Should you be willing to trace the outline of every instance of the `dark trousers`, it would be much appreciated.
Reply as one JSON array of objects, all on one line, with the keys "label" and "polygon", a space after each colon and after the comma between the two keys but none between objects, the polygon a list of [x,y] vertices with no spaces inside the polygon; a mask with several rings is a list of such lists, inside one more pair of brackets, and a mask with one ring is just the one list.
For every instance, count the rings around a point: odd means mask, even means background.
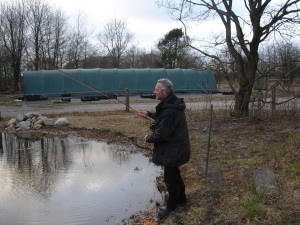
[{"label": "dark trousers", "polygon": [[173,210],[177,208],[179,204],[184,203],[186,200],[185,190],[185,186],[182,178],[180,172],[179,167],[169,167],[165,166],[164,169],[164,181],[166,185],[169,195],[167,202],[167,208]]}]

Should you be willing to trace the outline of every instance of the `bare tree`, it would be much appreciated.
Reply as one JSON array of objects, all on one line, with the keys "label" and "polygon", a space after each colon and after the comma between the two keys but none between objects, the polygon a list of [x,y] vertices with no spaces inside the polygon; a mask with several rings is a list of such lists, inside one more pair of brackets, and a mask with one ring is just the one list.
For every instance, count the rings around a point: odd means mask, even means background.
[{"label": "bare tree", "polygon": [[42,50],[45,39],[46,31],[45,32],[46,24],[49,23],[49,19],[48,21],[49,14],[49,6],[42,0],[35,0],[31,1],[27,1],[28,5],[27,4],[29,14],[28,15],[27,20],[29,29],[28,34],[28,45],[27,50],[31,51],[27,54],[32,58],[31,62],[32,62],[34,71],[35,70],[37,70],[41,69],[42,60],[42,56],[43,54],[41,50]]},{"label": "bare tree", "polygon": [[277,52],[279,57],[279,61],[278,63],[280,67],[279,66],[278,74],[281,79],[284,79],[284,84],[285,82],[288,86],[288,90],[290,88],[294,81],[297,76],[299,76],[299,71],[300,71],[299,67],[300,57],[299,50],[296,46],[291,43],[282,43],[277,46],[278,51]]},{"label": "bare tree", "polygon": [[147,52],[145,51],[141,52],[139,59],[139,68],[155,68],[157,67],[156,62],[158,60],[159,56],[154,50],[149,51],[151,52]]},{"label": "bare tree", "polygon": [[65,57],[67,49],[68,38],[67,33],[67,20],[64,14],[61,9],[56,9],[52,14],[53,16],[51,22],[48,24],[47,29],[49,30],[48,34],[53,34],[47,36],[48,50],[48,59],[49,69],[55,69],[62,68],[65,63]]},{"label": "bare tree", "polygon": [[58,68],[62,64],[61,60],[62,60],[61,56],[62,50],[66,41],[66,18],[61,10],[50,7],[50,5],[43,0],[31,0],[27,2],[28,11],[29,13],[27,19],[28,28],[26,49],[27,53],[27,65],[29,69],[39,70],[42,69],[51,69]]},{"label": "bare tree", "polygon": [[81,68],[86,64],[85,61],[89,55],[89,46],[90,46],[88,38],[88,32],[85,26],[85,22],[86,20],[84,15],[79,11],[76,18],[75,25],[71,27],[69,48],[68,49],[68,63],[67,67],[72,68]]},{"label": "bare tree", "polygon": [[20,84],[22,60],[24,53],[25,42],[26,24],[25,22],[27,13],[26,13],[24,5],[24,1],[15,1],[4,4],[6,3],[1,4],[0,25],[0,36],[3,47],[5,54],[9,59],[10,64],[13,74],[13,91],[17,91],[20,90],[21,84]]},{"label": "bare tree", "polygon": [[299,75],[300,69],[299,65],[300,59],[300,51],[298,47],[294,44],[290,42],[291,43],[285,43],[279,42],[265,47],[260,55],[259,71],[263,76],[267,76],[271,78],[275,78],[283,84],[288,87],[288,91],[291,86]]},{"label": "bare tree", "polygon": [[122,58],[125,54],[128,49],[131,42],[133,41],[134,35],[128,30],[127,25],[125,21],[114,19],[108,22],[104,27],[103,31],[98,34],[98,39],[99,41],[106,51],[108,55],[113,61],[113,63],[114,67],[118,68],[121,66]]},{"label": "bare tree", "polygon": [[138,66],[139,57],[141,52],[141,50],[136,46],[131,46],[130,49],[128,49],[126,56],[124,58],[123,63],[123,67],[128,68],[137,68]]},{"label": "bare tree", "polygon": [[123,63],[123,67],[130,68],[156,68],[157,66],[156,62],[159,60],[159,55],[155,53],[155,52],[151,50],[149,53],[144,49],[142,49],[136,46],[132,46],[124,57]]},{"label": "bare tree", "polygon": [[10,57],[7,54],[9,53],[5,50],[4,46],[3,41],[0,37],[0,89],[1,91],[5,90],[6,91],[10,89],[11,82],[12,84],[13,82],[13,78],[11,71],[10,61]]},{"label": "bare tree", "polygon": [[[259,59],[259,50],[260,44],[268,40],[272,34],[278,34],[282,37],[292,35],[293,28],[295,24],[299,23],[299,13],[300,9],[299,4],[300,0],[286,0],[282,1],[272,0],[246,0],[242,1],[224,0],[158,0],[158,2],[172,11],[175,18],[182,22],[185,28],[185,32],[187,35],[187,20],[192,19],[202,22],[211,18],[220,20],[223,25],[224,33],[216,38],[209,46],[210,49],[218,50],[218,46],[222,45],[226,45],[230,54],[234,59],[238,76],[238,88],[236,88],[230,83],[231,87],[235,94],[235,112],[237,116],[249,116],[249,104],[253,88],[254,82],[256,78]],[[190,47],[200,52],[205,56],[213,58],[218,61],[223,65],[222,61],[215,52],[205,50],[204,46],[191,45],[189,42]],[[207,40],[201,43],[207,43],[211,40]],[[228,81],[230,82],[229,76]]]},{"label": "bare tree", "polygon": [[67,28],[66,19],[62,11],[58,9],[49,8],[49,10],[45,19],[44,25],[42,29],[43,30],[42,41],[39,49],[40,59],[39,69],[48,69],[46,70],[61,68],[64,61],[64,56],[66,51],[68,38],[67,35]]}]

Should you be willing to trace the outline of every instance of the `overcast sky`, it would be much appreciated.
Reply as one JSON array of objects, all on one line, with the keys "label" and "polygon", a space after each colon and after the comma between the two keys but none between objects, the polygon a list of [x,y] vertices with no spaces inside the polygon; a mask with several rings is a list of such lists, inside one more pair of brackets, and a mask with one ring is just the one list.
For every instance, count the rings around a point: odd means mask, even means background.
[{"label": "overcast sky", "polygon": [[178,28],[182,27],[180,23],[171,19],[165,8],[161,8],[156,5],[155,0],[45,0],[48,2],[52,3],[63,10],[69,18],[70,22],[75,19],[79,11],[83,13],[86,19],[86,24],[95,34],[102,30],[104,24],[115,18],[119,20],[123,20],[127,23],[127,27],[135,36],[135,41],[140,48],[144,48],[149,51],[161,37],[162,38],[166,33],[174,28]]},{"label": "overcast sky", "polygon": [[[156,4],[156,0],[44,0],[52,5],[60,8],[65,12],[69,19],[69,23],[74,22],[80,12],[86,18],[86,26],[93,37],[102,30],[105,24],[114,19],[125,21],[129,30],[134,33],[135,41],[139,48],[144,48],[148,51],[155,46],[159,39],[163,37],[166,33],[175,28],[181,28],[182,24],[178,21],[172,20],[166,8],[160,7]],[[221,33],[224,29],[223,25],[219,22],[206,20],[204,23],[192,26],[191,23],[187,33],[192,40],[201,40],[205,39],[210,40],[212,34]],[[239,11],[244,8],[243,1],[235,1],[235,6]],[[12,1],[10,0],[0,0],[0,1]],[[282,0],[274,0],[279,2]]]}]

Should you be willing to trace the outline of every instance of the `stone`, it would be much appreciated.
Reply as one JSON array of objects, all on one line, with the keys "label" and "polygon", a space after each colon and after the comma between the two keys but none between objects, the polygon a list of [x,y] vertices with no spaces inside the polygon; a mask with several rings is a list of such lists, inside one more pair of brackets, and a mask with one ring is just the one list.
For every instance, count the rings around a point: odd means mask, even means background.
[{"label": "stone", "polygon": [[17,130],[22,130],[29,129],[31,125],[31,122],[29,121],[22,121],[18,123],[17,122],[16,127],[20,129]]},{"label": "stone", "polygon": [[24,115],[25,119],[28,119],[34,117],[34,113],[33,112],[29,112]]},{"label": "stone", "polygon": [[31,113],[33,114],[33,117],[38,117],[43,116],[39,113],[35,112]]},{"label": "stone", "polygon": [[33,126],[38,125],[43,125],[44,124],[44,120],[42,119],[38,119],[37,121],[33,123]]},{"label": "stone", "polygon": [[54,126],[55,121],[54,120],[49,118],[46,118],[42,121],[44,121],[44,125],[49,126]]},{"label": "stone", "polygon": [[31,120],[31,121],[34,125],[35,122],[37,122],[37,118],[35,117],[34,116]]},{"label": "stone", "polygon": [[67,118],[60,118],[56,121],[40,114],[36,113],[29,112],[24,115],[20,114],[16,117],[18,118],[13,118],[6,122],[6,127],[7,127],[6,131],[12,132],[17,131],[22,131],[30,129],[40,129],[44,126],[42,125],[60,127],[68,125],[69,125]]},{"label": "stone", "polygon": [[37,130],[41,129],[43,125],[41,124],[35,124],[33,127],[33,129]]},{"label": "stone", "polygon": [[6,124],[8,127],[11,126],[15,125],[17,121],[17,119],[15,118],[13,118],[9,120]]},{"label": "stone", "polygon": [[23,121],[25,118],[23,114],[18,114],[16,118],[17,121]]},{"label": "stone", "polygon": [[55,127],[60,127],[64,126],[69,125],[69,123],[67,119],[68,118],[59,118],[54,124]]}]

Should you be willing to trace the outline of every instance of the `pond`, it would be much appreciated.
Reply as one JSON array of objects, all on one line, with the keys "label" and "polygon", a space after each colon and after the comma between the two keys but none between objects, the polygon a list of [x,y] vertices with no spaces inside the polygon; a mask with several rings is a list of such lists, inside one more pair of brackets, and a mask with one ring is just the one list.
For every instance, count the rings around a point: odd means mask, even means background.
[{"label": "pond", "polygon": [[156,187],[155,180],[161,173],[161,169],[150,162],[148,157],[136,152],[133,146],[124,146],[75,137],[62,138],[45,138],[38,140],[17,137],[7,133],[3,133],[0,143],[0,224],[12,225],[59,224],[78,224],[82,225],[103,224],[123,224],[122,220],[140,211],[151,209],[158,201],[161,205],[162,199]]}]

